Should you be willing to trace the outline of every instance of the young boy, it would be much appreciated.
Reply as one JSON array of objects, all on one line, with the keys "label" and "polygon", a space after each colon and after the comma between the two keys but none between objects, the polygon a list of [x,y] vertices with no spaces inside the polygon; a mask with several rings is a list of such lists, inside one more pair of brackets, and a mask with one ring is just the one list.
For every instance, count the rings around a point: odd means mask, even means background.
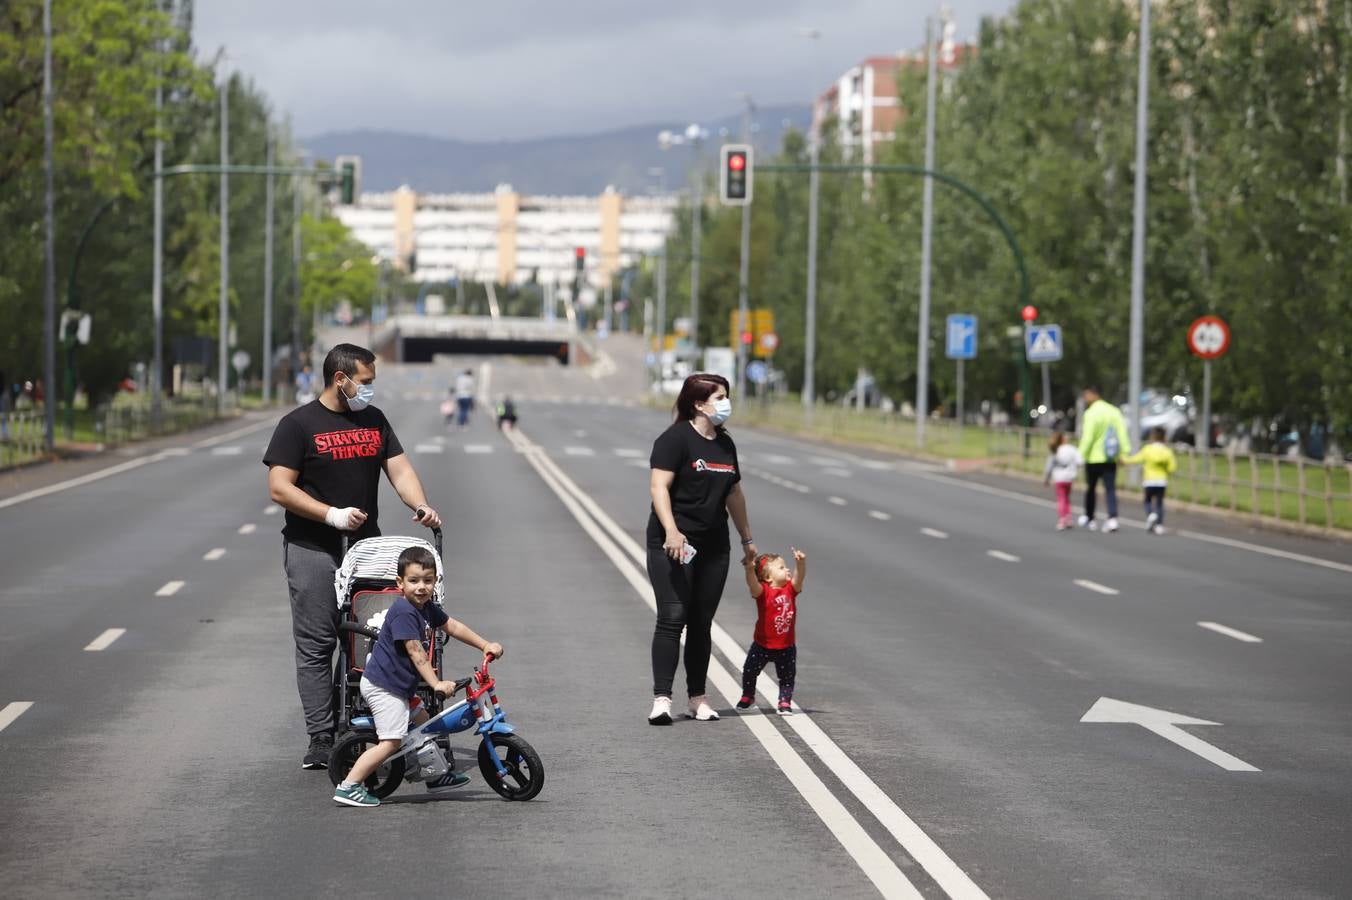
[{"label": "young boy", "polygon": [[739,710],[747,709],[754,703],[756,679],[768,663],[774,662],[779,683],[778,715],[791,715],[796,671],[796,643],[795,636],[796,600],[802,589],[806,566],[806,553],[791,547],[796,569],[790,572],[783,557],[766,553],[745,564],[746,584],[758,607],[758,619],[742,673],[743,696],[736,705]]},{"label": "young boy", "polygon": [[1147,514],[1146,530],[1158,535],[1164,534],[1164,501],[1169,475],[1178,469],[1174,452],[1165,442],[1165,429],[1157,427],[1151,430],[1151,440],[1137,453],[1123,458],[1127,463],[1143,463],[1143,481],[1145,510]]},{"label": "young boy", "polygon": [[[437,576],[436,560],[427,548],[415,546],[404,550],[397,561],[397,586],[403,594],[387,612],[362,677],[360,691],[373,713],[379,743],[368,748],[356,761],[343,782],[337,787],[333,799],[340,804],[361,807],[375,807],[381,802],[366,791],[364,783],[400,746],[409,729],[410,699],[414,698],[420,678],[435,690],[450,696],[455,690],[454,682],[442,680],[433,668],[425,644],[431,639],[432,629],[440,628],[449,636],[496,658],[504,656],[500,643],[486,641],[462,623],[448,616],[432,599]],[[470,780],[466,775],[448,770],[443,776],[427,784],[429,790],[436,791],[461,786]],[[425,720],[426,713],[420,710],[418,724]]]}]

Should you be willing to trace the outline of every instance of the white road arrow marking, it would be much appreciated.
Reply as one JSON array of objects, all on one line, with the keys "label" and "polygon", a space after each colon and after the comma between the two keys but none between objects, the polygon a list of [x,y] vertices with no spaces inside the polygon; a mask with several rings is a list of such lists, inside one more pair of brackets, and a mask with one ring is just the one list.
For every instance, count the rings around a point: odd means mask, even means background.
[{"label": "white road arrow marking", "polygon": [[1080,723],[1114,723],[1137,724],[1228,771],[1256,772],[1261,770],[1182,730],[1178,725],[1219,725],[1219,723],[1101,696],[1081,719]]}]

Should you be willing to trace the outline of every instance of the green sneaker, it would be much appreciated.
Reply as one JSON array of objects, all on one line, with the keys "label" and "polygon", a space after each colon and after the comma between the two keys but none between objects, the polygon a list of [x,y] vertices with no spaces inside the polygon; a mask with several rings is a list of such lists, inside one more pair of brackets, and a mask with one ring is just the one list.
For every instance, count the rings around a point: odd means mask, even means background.
[{"label": "green sneaker", "polygon": [[348,790],[341,787],[336,788],[333,799],[336,803],[357,807],[374,807],[380,805],[380,800],[370,794],[362,784],[357,784]]},{"label": "green sneaker", "polygon": [[463,786],[471,781],[470,775],[461,772],[457,772],[448,769],[446,773],[438,778],[427,782],[426,787],[429,792],[435,793]]}]

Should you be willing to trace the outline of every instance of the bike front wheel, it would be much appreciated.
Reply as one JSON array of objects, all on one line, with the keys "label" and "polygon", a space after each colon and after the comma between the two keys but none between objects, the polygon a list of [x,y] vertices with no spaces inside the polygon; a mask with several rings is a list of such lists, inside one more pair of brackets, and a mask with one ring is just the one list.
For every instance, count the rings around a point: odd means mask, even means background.
[{"label": "bike front wheel", "polygon": [[[480,745],[478,756],[479,767],[486,783],[504,799],[516,801],[530,800],[539,794],[544,784],[544,768],[539,756],[530,744],[516,734],[493,734]],[[494,753],[507,773],[504,777],[500,777],[493,758]]]},{"label": "bike front wheel", "polygon": [[[331,754],[328,770],[335,787],[344,780],[352,767],[365,750],[379,742],[376,732],[368,730],[359,730],[346,733],[337,741]],[[385,762],[363,783],[370,793],[381,799],[389,796],[398,788],[404,777],[405,771],[404,758],[398,757]]]}]

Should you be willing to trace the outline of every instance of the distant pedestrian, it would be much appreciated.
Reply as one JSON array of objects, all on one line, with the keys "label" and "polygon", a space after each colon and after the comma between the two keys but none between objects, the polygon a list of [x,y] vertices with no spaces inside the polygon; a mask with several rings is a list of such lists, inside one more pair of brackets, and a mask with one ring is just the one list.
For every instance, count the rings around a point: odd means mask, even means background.
[{"label": "distant pedestrian", "polygon": [[317,396],[315,389],[315,380],[311,365],[306,364],[296,376],[295,380],[296,386],[296,405],[303,405],[314,401]]},{"label": "distant pedestrian", "polygon": [[1144,468],[1143,483],[1147,530],[1155,534],[1164,534],[1164,501],[1170,474],[1177,470],[1177,462],[1175,454],[1165,441],[1165,429],[1156,426],[1151,432],[1151,440],[1138,453],[1123,457],[1123,461],[1129,463],[1142,463]]},{"label": "distant pedestrian", "polygon": [[513,430],[516,426],[518,417],[514,403],[510,396],[505,396],[503,400],[499,403],[497,410],[497,422],[500,430]]},{"label": "distant pedestrian", "polygon": [[1067,441],[1064,432],[1058,431],[1051,437],[1049,448],[1050,452],[1044,471],[1044,485],[1051,484],[1055,486],[1058,513],[1057,530],[1066,530],[1073,526],[1073,518],[1071,496],[1072,488],[1084,460],[1078,448]]},{"label": "distant pedestrian", "polygon": [[779,685],[777,711],[778,715],[791,715],[796,676],[796,601],[802,591],[806,567],[806,554],[796,548],[791,548],[796,567],[791,572],[782,556],[765,553],[744,564],[746,583],[752,597],[757,603],[758,615],[752,642],[748,650],[742,673],[742,696],[736,705],[740,711],[753,706],[756,691],[756,681],[767,664],[774,662]]},{"label": "distant pedestrian", "polygon": [[470,369],[466,369],[455,378],[454,391],[457,408],[457,426],[462,429],[468,427],[469,417],[474,404],[475,380]]},{"label": "distant pedestrian", "polygon": [[672,686],[681,652],[681,634],[685,632],[684,664],[689,701],[687,716],[700,721],[718,720],[718,714],[709,704],[705,692],[710,655],[712,622],[726,583],[731,552],[728,531],[729,515],[741,537],[743,563],[756,558],[735,444],[724,426],[732,411],[728,381],[721,375],[698,373],[686,378],[675,404],[675,422],[655,439],[650,458],[651,472],[649,490],[652,506],[646,532],[646,567],[655,595],[657,615],[652,641],[653,705],[647,721],[653,725],[671,725]]},{"label": "distant pedestrian", "polygon": [[1130,452],[1132,445],[1124,417],[1119,409],[1102,398],[1099,388],[1092,386],[1084,388],[1083,397],[1086,407],[1081,424],[1079,450],[1085,462],[1087,481],[1084,504],[1084,513],[1079,519],[1080,526],[1095,530],[1099,527],[1095,518],[1097,485],[1103,482],[1108,516],[1103,531],[1111,533],[1118,530],[1116,482],[1117,465],[1120,457]]}]

